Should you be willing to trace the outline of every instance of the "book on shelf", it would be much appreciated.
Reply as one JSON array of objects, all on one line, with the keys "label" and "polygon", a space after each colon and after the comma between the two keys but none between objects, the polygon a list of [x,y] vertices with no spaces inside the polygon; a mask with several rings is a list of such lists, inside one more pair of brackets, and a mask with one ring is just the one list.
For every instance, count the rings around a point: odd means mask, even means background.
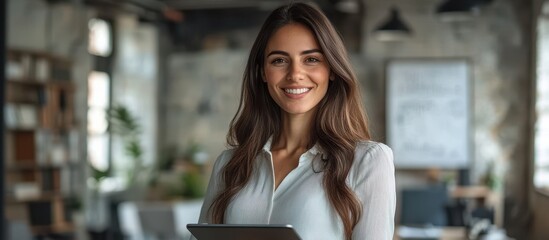
[{"label": "book on shelf", "polygon": [[59,187],[59,175],[60,173],[58,168],[48,167],[50,168],[45,168],[41,170],[41,174],[42,190],[45,192],[57,192],[60,190]]},{"label": "book on shelf", "polygon": [[37,173],[34,169],[25,169],[18,171],[17,183],[18,182],[35,182],[38,180]]},{"label": "book on shelf", "polygon": [[[33,231],[52,232],[58,231],[55,227],[68,224],[65,215],[70,214],[70,210],[65,210],[67,205],[66,197],[77,190],[74,186],[76,177],[73,172],[76,168],[67,160],[72,158],[77,159],[79,152],[73,152],[73,148],[78,148],[79,136],[73,133],[72,127],[74,110],[74,86],[72,82],[71,63],[70,59],[58,56],[47,52],[19,49],[8,49],[7,54],[5,74],[7,78],[6,85],[6,103],[3,111],[6,130],[4,136],[5,144],[3,153],[6,160],[6,193],[10,210],[17,206],[24,206],[25,221],[32,225]],[[65,231],[70,228],[60,230]]]},{"label": "book on shelf", "polygon": [[8,59],[6,65],[6,78],[8,79],[12,79],[16,80],[21,79],[24,77],[24,69],[22,63],[19,61],[14,60],[16,59]]},{"label": "book on shelf", "polygon": [[59,188],[61,193],[65,196],[71,196],[72,193],[76,191],[74,188],[74,181],[70,180],[74,178],[72,175],[74,170],[73,170],[72,166],[68,166],[60,169],[60,177],[59,181],[60,185]]},{"label": "book on shelf", "polygon": [[8,128],[17,128],[19,121],[19,117],[17,111],[17,106],[14,104],[10,103],[6,103],[4,106],[4,116],[5,126]]},{"label": "book on shelf", "polygon": [[50,77],[50,64],[49,59],[45,58],[37,58],[35,62],[35,66],[34,77],[37,81],[43,82],[47,81]]},{"label": "book on shelf", "polygon": [[3,151],[5,161],[5,165],[7,165],[12,164],[12,163],[14,159],[14,153],[13,149],[14,149],[13,139],[11,134],[7,132],[5,132],[3,138],[4,136],[4,153]]},{"label": "book on shelf", "polygon": [[36,163],[39,165],[43,166],[48,164],[49,160],[49,155],[51,140],[51,133],[49,130],[41,128],[36,130],[35,133],[36,155]]},{"label": "book on shelf", "polygon": [[13,190],[14,196],[16,200],[22,200],[35,199],[39,197],[40,197],[41,193],[40,189],[36,183],[30,182],[21,182],[17,183],[13,183]]},{"label": "book on shelf", "polygon": [[39,120],[37,110],[38,112],[37,106],[28,104],[21,104],[16,108],[18,108],[19,120],[19,124],[18,124],[20,128],[26,128],[33,129],[39,126]]},{"label": "book on shelf", "polygon": [[12,135],[13,151],[13,159],[15,164],[29,164],[34,165],[35,163],[34,159],[36,158],[34,132],[30,131],[21,131]]},{"label": "book on shelf", "polygon": [[74,162],[72,163],[78,162],[80,158],[79,154],[81,153],[81,140],[80,138],[81,136],[78,130],[79,129],[71,129],[68,133],[68,144],[67,142],[68,150],[68,158],[69,162]]},{"label": "book on shelf", "polygon": [[63,165],[67,163],[68,151],[67,147],[64,141],[65,136],[56,136],[52,139],[51,144],[52,142],[50,149],[50,161],[52,165],[59,166]]},{"label": "book on shelf", "polygon": [[47,105],[48,101],[48,95],[44,88],[40,89],[38,89],[37,96],[37,102],[40,107],[43,107]]},{"label": "book on shelf", "polygon": [[22,78],[27,78],[30,76],[32,76],[33,66],[33,59],[31,55],[29,54],[23,54],[20,56],[20,60],[22,68],[23,73]]},{"label": "book on shelf", "polygon": [[[40,104],[40,97],[42,89],[38,85],[28,84],[17,84],[17,82],[12,81],[8,81],[8,84],[6,94],[6,102],[17,103]],[[26,81],[20,81],[22,83]]]},{"label": "book on shelf", "polygon": [[6,103],[4,106],[4,116],[5,126],[9,129],[27,129],[31,130],[39,128],[41,125],[41,121],[40,117],[42,113],[39,107],[35,105],[31,104],[22,104]]}]

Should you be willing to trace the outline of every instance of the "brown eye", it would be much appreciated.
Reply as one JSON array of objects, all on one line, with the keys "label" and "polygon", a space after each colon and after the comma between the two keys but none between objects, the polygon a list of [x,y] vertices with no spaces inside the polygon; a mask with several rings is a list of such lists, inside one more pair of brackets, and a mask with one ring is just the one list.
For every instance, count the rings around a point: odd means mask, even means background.
[{"label": "brown eye", "polygon": [[310,57],[306,59],[306,62],[311,63],[321,62],[320,61],[318,58]]},{"label": "brown eye", "polygon": [[271,64],[275,65],[279,65],[284,63],[287,62],[283,59],[281,58],[277,58],[273,60],[272,59]]}]

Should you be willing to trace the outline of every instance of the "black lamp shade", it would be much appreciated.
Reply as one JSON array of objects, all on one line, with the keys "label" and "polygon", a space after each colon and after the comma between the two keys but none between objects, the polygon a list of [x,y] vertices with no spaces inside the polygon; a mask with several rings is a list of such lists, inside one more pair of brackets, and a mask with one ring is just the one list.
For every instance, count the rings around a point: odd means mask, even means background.
[{"label": "black lamp shade", "polygon": [[471,11],[478,6],[478,5],[477,1],[473,0],[448,0],[439,5],[437,9],[437,13],[459,12],[469,12]]},{"label": "black lamp shade", "polygon": [[389,18],[377,27],[375,31],[378,39],[382,41],[389,41],[402,40],[402,38],[409,37],[412,31],[406,24],[406,23],[401,20],[398,10],[396,8],[392,8]]},{"label": "black lamp shade", "polygon": [[441,4],[437,7],[436,12],[444,21],[456,21],[467,20],[471,19],[473,15],[477,15],[479,11],[480,6],[489,2],[489,0],[446,0]]}]

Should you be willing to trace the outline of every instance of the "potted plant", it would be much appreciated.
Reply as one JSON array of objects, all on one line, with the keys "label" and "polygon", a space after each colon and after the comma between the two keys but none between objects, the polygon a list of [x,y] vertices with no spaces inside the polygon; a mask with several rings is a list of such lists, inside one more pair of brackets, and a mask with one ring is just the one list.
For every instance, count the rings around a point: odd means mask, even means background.
[{"label": "potted plant", "polygon": [[108,121],[109,124],[108,131],[112,133],[114,137],[118,137],[122,140],[124,152],[132,161],[131,166],[125,169],[126,185],[126,190],[119,192],[117,197],[123,200],[142,200],[145,194],[146,185],[147,179],[150,175],[148,170],[143,165],[143,161],[142,159],[144,151],[141,143],[142,127],[137,116],[136,116],[125,106],[121,104],[117,104],[110,108],[107,113]]}]

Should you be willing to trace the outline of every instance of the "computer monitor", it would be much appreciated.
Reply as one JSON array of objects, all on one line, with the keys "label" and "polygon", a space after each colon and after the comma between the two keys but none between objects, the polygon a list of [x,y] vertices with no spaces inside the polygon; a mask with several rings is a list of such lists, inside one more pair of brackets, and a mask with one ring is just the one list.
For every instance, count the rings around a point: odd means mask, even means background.
[{"label": "computer monitor", "polygon": [[442,186],[425,186],[427,187],[402,189],[400,224],[410,226],[447,226],[447,221],[446,208],[448,200],[448,193],[446,187]]}]

